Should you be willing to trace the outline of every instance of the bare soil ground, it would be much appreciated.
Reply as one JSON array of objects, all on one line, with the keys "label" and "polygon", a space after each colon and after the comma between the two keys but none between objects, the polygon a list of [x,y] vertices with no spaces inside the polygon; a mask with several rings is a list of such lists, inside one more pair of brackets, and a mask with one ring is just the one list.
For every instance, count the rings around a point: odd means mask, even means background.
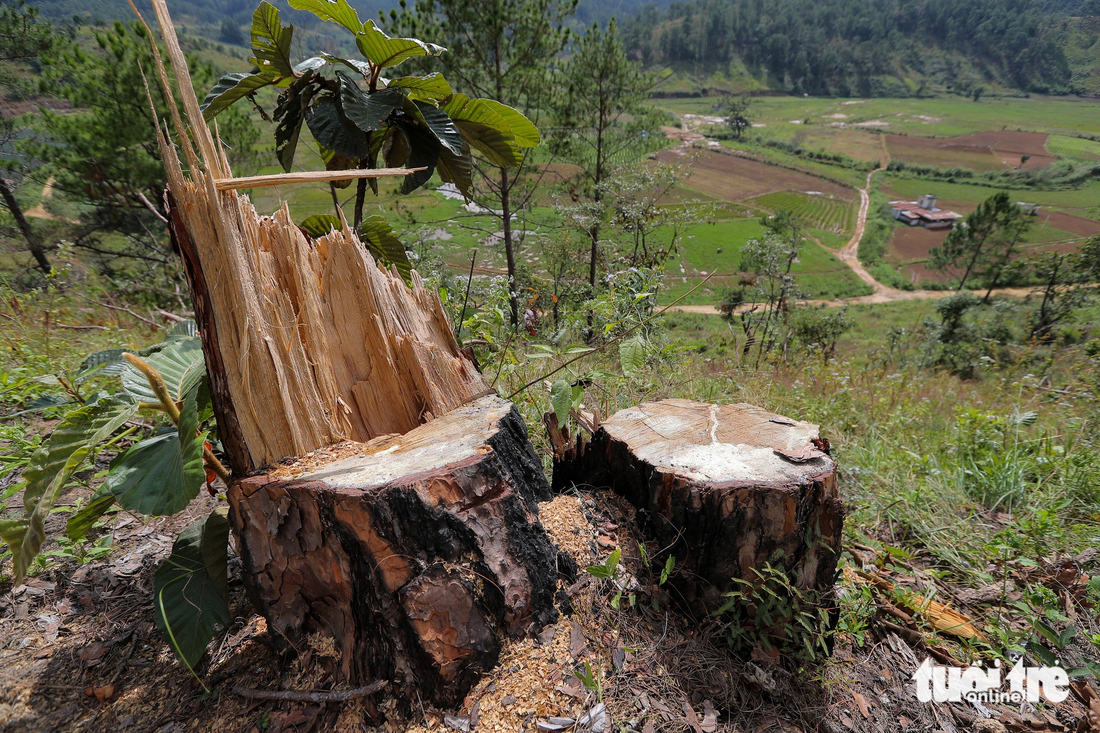
[{"label": "bare soil ground", "polygon": [[886,141],[892,158],[910,163],[943,167],[967,167],[979,171],[997,170],[1019,166],[1021,155],[1031,155],[1030,159],[1025,163],[1025,168],[1039,168],[1048,165],[1058,159],[1048,153],[1045,146],[1048,135],[1042,133],[1003,131],[999,132],[984,132],[956,138],[931,138],[912,136],[886,135]]},{"label": "bare soil ground", "polygon": [[[692,175],[683,183],[686,187],[729,200],[742,200],[781,190],[802,191],[818,191],[848,201],[855,201],[858,195],[854,190],[811,175],[736,156],[709,151],[698,152],[691,166]],[[685,153],[678,149],[660,151],[658,159],[668,162],[684,162]]]},{"label": "bare soil ground", "polygon": [[[752,731],[872,733],[935,730],[951,733],[974,730],[975,710],[967,704],[933,706],[917,702],[910,675],[928,654],[959,653],[943,636],[930,653],[925,637],[886,615],[872,622],[862,647],[846,636],[837,643],[832,659],[797,676],[765,653],[740,660],[729,653],[720,624],[711,619],[686,618],[675,611],[675,588],[657,589],[637,550],[639,537],[632,508],[610,493],[596,491],[565,494],[540,506],[540,518],[562,554],[558,622],[536,637],[515,640],[505,647],[500,662],[471,692],[460,709],[447,711],[399,703],[385,695],[343,703],[269,702],[249,699],[233,689],[312,692],[333,689],[332,673],[338,663],[331,642],[315,635],[292,659],[275,653],[263,619],[254,614],[243,594],[238,562],[231,561],[230,583],[234,621],[214,643],[196,678],[179,665],[154,626],[151,599],[154,570],[189,515],[144,524],[124,514],[115,519],[119,545],[111,556],[89,564],[59,563],[14,592],[7,588],[0,607],[0,658],[4,663],[0,693],[0,730],[10,733],[86,731],[273,733],[422,733],[464,730],[506,733],[533,731],[552,716],[576,718],[604,703],[609,730],[681,733]],[[624,568],[661,603],[612,609],[610,588],[581,570],[604,559],[616,547],[622,550]],[[1086,709],[1072,696],[1056,710],[1020,713],[993,706],[1012,731],[1071,729]],[[855,564],[906,588],[921,589],[932,580],[916,559],[908,572],[884,570],[872,547],[846,547]],[[1083,574],[1067,580],[1067,568],[1088,569],[1094,555],[1054,563],[1058,580],[1045,567],[1028,569],[1030,582],[1058,582],[1070,598]],[[962,589],[949,589],[937,597],[976,617],[982,614],[983,595]],[[600,671],[600,689],[586,689],[573,674],[587,663]],[[216,499],[203,499],[188,514],[205,514]],[[992,515],[979,521],[1009,522],[1007,515]],[[1079,642],[1066,655],[1080,656]]]}]

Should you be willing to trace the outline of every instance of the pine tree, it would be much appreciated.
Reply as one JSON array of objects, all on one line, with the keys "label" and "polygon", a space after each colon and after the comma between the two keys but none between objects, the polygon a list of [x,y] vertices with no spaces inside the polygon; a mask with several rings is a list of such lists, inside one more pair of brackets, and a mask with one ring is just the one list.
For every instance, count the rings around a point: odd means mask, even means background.
[{"label": "pine tree", "polygon": [[585,198],[589,204],[585,227],[590,243],[588,281],[593,294],[596,288],[605,183],[614,168],[640,159],[651,147],[659,131],[659,121],[645,101],[653,80],[642,71],[640,63],[629,59],[623,47],[616,22],[613,18],[604,29],[594,24],[585,35],[577,40],[571,56],[562,71],[562,91],[551,101],[559,130],[551,143],[555,152],[581,169],[576,195]]},{"label": "pine tree", "polygon": [[[492,98],[521,111],[537,124],[552,87],[551,62],[564,48],[570,35],[564,24],[575,11],[577,0],[417,0],[412,9],[399,13],[391,10],[392,30],[405,36],[432,38],[449,49],[433,64],[462,92],[471,96]],[[517,254],[526,230],[521,220],[535,187],[528,174],[534,172],[525,155],[522,165],[510,167],[479,154],[475,157],[479,164],[480,174],[476,203],[500,221],[507,265],[512,327],[518,327],[519,313],[516,290]]]}]

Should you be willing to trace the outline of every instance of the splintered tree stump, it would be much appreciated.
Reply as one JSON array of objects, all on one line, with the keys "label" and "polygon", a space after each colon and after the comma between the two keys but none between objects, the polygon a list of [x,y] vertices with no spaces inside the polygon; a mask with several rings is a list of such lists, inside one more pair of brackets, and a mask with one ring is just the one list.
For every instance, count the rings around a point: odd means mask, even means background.
[{"label": "splintered tree stump", "polygon": [[679,588],[690,609],[704,615],[719,608],[734,579],[756,580],[753,570],[769,562],[788,571],[798,588],[831,588],[840,549],[843,507],[838,495],[835,462],[828,456],[816,425],[788,419],[749,404],[715,405],[672,398],[623,410],[601,424],[589,443],[556,458],[553,479],[555,491],[577,486],[611,487],[638,508],[640,522],[660,546],[676,557]]},{"label": "splintered tree stump", "polygon": [[264,474],[237,481],[230,490],[231,519],[240,544],[248,589],[257,608],[267,618],[272,637],[298,648],[304,636],[318,631],[332,635],[341,656],[341,675],[354,685],[382,679],[395,681],[389,691],[442,706],[457,705],[482,673],[496,664],[503,639],[537,630],[555,619],[556,553],[537,519],[537,502],[552,495],[520,415],[508,401],[488,395],[402,435],[381,436],[366,443],[344,443],[277,466]]}]

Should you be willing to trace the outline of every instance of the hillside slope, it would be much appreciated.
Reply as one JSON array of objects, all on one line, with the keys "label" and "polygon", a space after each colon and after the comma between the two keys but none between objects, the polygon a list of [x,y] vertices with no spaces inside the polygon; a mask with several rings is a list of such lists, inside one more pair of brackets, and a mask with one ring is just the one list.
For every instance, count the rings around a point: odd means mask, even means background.
[{"label": "hillside slope", "polygon": [[971,93],[976,89],[1064,94],[1100,94],[1100,19],[1094,16],[1070,16],[1063,9],[1097,14],[1096,2],[1043,4],[1038,0],[710,0],[691,0],[673,4],[664,12],[652,6],[623,21],[623,32],[630,49],[649,66],[661,66],[736,91],[766,89],[817,95],[908,96],[938,92]]}]

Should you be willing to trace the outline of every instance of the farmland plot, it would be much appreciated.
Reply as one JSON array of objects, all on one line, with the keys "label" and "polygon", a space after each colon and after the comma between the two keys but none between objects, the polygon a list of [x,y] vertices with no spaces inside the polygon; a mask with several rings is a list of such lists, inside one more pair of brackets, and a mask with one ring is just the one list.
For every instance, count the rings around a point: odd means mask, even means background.
[{"label": "farmland plot", "polygon": [[853,203],[817,193],[802,193],[791,191],[782,191],[758,197],[748,203],[773,212],[782,209],[789,210],[807,223],[808,227],[840,235],[851,232],[856,219],[856,207]]}]

